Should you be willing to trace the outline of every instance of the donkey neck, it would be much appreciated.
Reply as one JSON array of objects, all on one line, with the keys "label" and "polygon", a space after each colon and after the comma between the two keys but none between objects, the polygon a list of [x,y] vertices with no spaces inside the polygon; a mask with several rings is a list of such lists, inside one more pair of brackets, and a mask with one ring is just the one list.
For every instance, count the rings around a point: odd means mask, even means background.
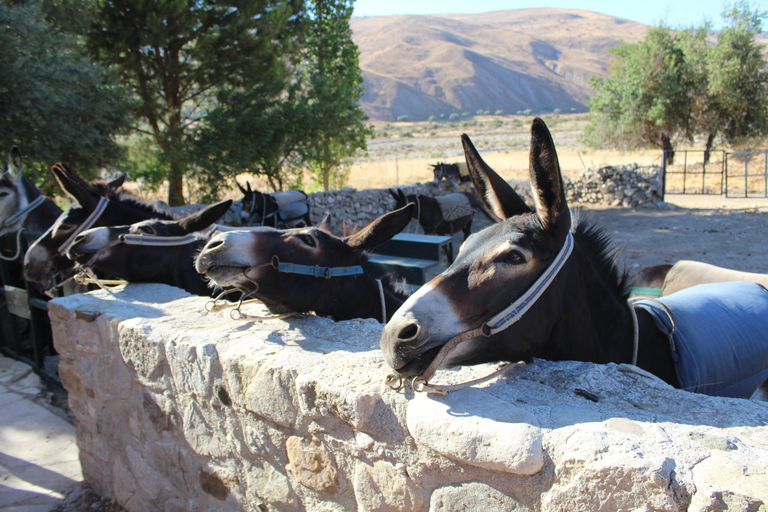
[{"label": "donkey neck", "polygon": [[[380,289],[378,281],[366,273],[361,275],[339,278],[339,287],[334,293],[337,299],[328,303],[331,308],[324,314],[329,314],[337,320],[344,320],[356,318],[371,318],[380,322],[388,320],[400,306],[404,302],[392,290],[385,286]],[[384,312],[382,309],[381,296],[381,289],[384,292]],[[384,313],[386,320],[381,317]]]},{"label": "donkey neck", "polygon": [[548,359],[563,360],[568,359],[604,363],[631,363],[634,347],[634,322],[628,304],[617,288],[619,284],[607,282],[590,263],[582,251],[577,246],[556,282],[557,286],[553,292],[559,296],[558,312],[544,353]]}]

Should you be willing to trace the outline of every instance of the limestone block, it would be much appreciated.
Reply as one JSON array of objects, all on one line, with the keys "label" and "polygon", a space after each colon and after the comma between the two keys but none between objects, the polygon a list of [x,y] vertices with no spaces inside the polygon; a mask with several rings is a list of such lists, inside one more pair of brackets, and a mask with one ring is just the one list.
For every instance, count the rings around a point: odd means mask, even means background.
[{"label": "limestone block", "polygon": [[672,459],[653,453],[646,453],[636,448],[622,436],[599,430],[591,431],[577,430],[568,438],[565,449],[555,468],[555,484],[542,501],[542,511],[579,510],[641,510],[646,509],[672,511],[679,510],[672,483],[675,464]]},{"label": "limestone block", "polygon": [[326,448],[318,438],[310,438],[290,437],[286,442],[286,450],[289,463],[286,467],[296,480],[306,487],[321,493],[333,494],[339,490],[339,475],[334,461]]},{"label": "limestone block", "polygon": [[446,456],[478,467],[518,474],[534,474],[543,468],[542,432],[534,415],[477,389],[465,389],[446,396],[420,394],[408,404],[407,423],[409,431],[417,443],[425,445]]},{"label": "limestone block", "polygon": [[764,463],[734,461],[724,453],[712,452],[711,455],[693,467],[693,477],[697,492],[691,504],[690,511],[729,510],[745,510],[765,512],[768,508],[768,469]]},{"label": "limestone block", "polygon": [[513,498],[504,494],[490,485],[480,482],[470,482],[459,485],[440,487],[433,492],[430,498],[429,512],[503,512],[530,511],[530,508],[522,505]]},{"label": "limestone block", "polygon": [[254,466],[247,471],[247,482],[248,488],[253,490],[255,494],[265,501],[281,511],[294,510],[301,510],[301,504],[298,496],[293,490],[287,476],[283,471],[268,463],[264,463],[263,467],[259,465]]},{"label": "limestone block", "polygon": [[424,502],[423,493],[408,475],[407,470],[404,464],[394,464],[380,460],[370,464],[359,462],[355,465],[354,484],[354,490],[359,509],[371,512],[402,512],[422,510]]}]

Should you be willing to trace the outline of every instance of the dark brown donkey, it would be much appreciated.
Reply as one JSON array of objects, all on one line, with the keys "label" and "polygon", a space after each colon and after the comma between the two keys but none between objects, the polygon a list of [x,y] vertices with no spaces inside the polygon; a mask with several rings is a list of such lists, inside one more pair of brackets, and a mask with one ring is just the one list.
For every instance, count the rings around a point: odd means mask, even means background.
[{"label": "dark brown donkey", "polygon": [[[422,376],[426,381],[438,367],[476,364],[495,361],[521,361],[537,357],[553,360],[576,360],[600,363],[632,363],[673,385],[708,394],[747,397],[768,377],[768,291],[754,283],[703,284],[658,300],[628,304],[627,277],[617,270],[610,240],[601,230],[581,223],[573,227],[554,144],[544,121],[535,119],[531,129],[530,171],[536,211],[531,211],[511,187],[484,163],[466,135],[462,137],[467,163],[479,198],[499,222],[469,237],[453,264],[409,298],[384,328],[380,342],[386,361],[401,377]],[[674,350],[667,334],[675,339]]]},{"label": "dark brown donkey", "polygon": [[51,285],[56,277],[73,269],[74,263],[65,256],[66,251],[77,234],[91,227],[128,224],[150,219],[171,219],[169,212],[158,210],[156,205],[148,203],[122,189],[116,190],[91,186],[74,173],[61,164],[56,164],[51,169],[62,189],[74,198],[78,204],[71,206],[59,216],[55,222],[27,251],[24,262],[24,272],[28,281]]},{"label": "dark brown donkey", "polygon": [[208,285],[208,281],[194,269],[194,259],[212,236],[212,230],[203,232],[227,212],[233,201],[227,200],[203,208],[179,220],[148,220],[126,226],[98,227],[87,230],[77,236],[67,250],[67,257],[104,275],[108,275],[136,283],[161,283],[181,288],[195,295],[209,295],[214,292]]},{"label": "dark brown donkey", "polygon": [[364,271],[365,252],[390,239],[407,225],[413,213],[413,204],[379,217],[357,233],[347,237],[337,237],[325,229],[324,223],[316,227],[281,230],[231,231],[222,233],[211,239],[196,260],[196,269],[221,288],[234,288],[261,300],[274,313],[313,311],[340,320],[356,318],[372,318],[382,321],[389,319],[405,298],[387,278],[379,282]]}]

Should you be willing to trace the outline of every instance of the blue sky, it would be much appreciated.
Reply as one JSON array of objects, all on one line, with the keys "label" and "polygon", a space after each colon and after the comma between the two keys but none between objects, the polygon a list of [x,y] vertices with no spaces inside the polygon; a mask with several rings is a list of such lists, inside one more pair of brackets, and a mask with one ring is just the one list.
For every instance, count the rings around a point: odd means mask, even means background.
[{"label": "blue sky", "polygon": [[[354,16],[369,16],[407,14],[475,13],[510,9],[540,7],[566,8],[587,10],[631,20],[651,25],[663,22],[672,27],[698,25],[706,18],[712,22],[715,29],[721,28],[722,22],[720,15],[726,3],[722,0],[596,0],[529,2],[514,2],[497,0],[355,0]],[[763,10],[768,9],[768,0],[751,1],[751,7]]]}]

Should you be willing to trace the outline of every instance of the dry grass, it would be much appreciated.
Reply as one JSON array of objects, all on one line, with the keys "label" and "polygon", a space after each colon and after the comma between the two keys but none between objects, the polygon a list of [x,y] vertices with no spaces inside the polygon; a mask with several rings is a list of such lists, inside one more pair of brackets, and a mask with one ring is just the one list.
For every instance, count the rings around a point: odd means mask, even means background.
[{"label": "dry grass", "polygon": [[[368,156],[360,159],[351,169],[348,186],[360,189],[388,187],[433,180],[431,165],[440,161],[454,163],[464,160],[460,139],[461,133],[467,133],[488,164],[506,178],[528,178],[528,154],[530,117],[516,116],[481,116],[468,121],[456,122],[380,123],[376,125],[376,138],[369,142]],[[595,150],[585,147],[579,140],[588,118],[585,114],[555,116],[545,120],[550,128],[556,143],[562,170],[571,179],[577,178],[586,168],[637,163],[641,165],[661,164],[661,151],[647,150],[622,152],[615,150]]]}]

